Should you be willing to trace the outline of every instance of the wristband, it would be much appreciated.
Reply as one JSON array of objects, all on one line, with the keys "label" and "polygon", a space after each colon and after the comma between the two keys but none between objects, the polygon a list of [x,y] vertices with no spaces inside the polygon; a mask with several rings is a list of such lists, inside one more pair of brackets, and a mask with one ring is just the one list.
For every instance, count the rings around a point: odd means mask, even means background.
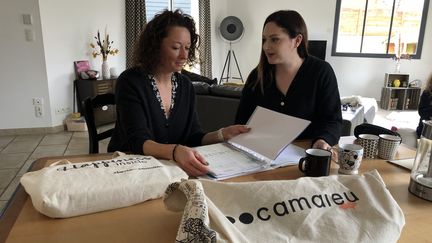
[{"label": "wristband", "polygon": [[173,149],[172,152],[172,157],[173,161],[176,161],[175,156],[175,152],[177,148],[179,145],[180,144],[176,144]]},{"label": "wristband", "polygon": [[220,142],[223,142],[225,140],[222,132],[222,128],[218,130],[217,133],[217,137]]}]

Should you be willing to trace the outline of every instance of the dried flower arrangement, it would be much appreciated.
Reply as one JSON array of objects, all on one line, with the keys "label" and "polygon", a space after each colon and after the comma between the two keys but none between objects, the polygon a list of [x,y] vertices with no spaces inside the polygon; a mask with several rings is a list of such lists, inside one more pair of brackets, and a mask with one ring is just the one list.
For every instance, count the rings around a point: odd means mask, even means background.
[{"label": "dried flower arrangement", "polygon": [[103,61],[107,61],[108,55],[115,55],[119,53],[118,49],[112,47],[113,41],[110,41],[109,36],[109,35],[105,29],[104,39],[101,41],[100,33],[98,29],[97,35],[94,37],[96,40],[96,46],[94,43],[90,43],[90,46],[94,49],[96,49],[92,52],[93,58],[95,58],[99,55],[101,55],[103,59]]}]

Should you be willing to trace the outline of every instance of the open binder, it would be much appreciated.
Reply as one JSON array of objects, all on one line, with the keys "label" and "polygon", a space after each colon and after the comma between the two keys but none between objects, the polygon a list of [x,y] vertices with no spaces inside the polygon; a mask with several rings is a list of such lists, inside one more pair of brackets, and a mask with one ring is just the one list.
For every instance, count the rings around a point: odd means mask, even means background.
[{"label": "open binder", "polygon": [[304,156],[304,149],[294,145],[290,144],[310,123],[309,121],[280,113],[258,106],[252,115],[247,124],[251,129],[251,131],[237,136],[224,143],[202,146],[195,148],[206,160],[209,164],[210,173],[206,178],[219,180],[257,172],[298,163],[299,158]]}]

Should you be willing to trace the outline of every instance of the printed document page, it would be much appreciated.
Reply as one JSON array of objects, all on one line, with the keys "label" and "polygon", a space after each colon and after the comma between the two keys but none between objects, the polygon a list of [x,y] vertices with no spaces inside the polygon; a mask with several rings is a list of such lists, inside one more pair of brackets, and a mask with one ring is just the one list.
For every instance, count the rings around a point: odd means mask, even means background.
[{"label": "printed document page", "polygon": [[247,124],[251,129],[251,131],[247,133],[241,134],[229,140],[229,143],[238,144],[264,156],[271,160],[275,160],[284,148],[294,140],[310,123],[310,121],[291,116],[277,112],[258,106],[252,115]]},{"label": "printed document page", "polygon": [[265,167],[265,163],[233,148],[229,145],[225,143],[219,143],[210,145],[195,147],[194,149],[200,153],[206,160],[209,165],[210,172],[209,174],[217,179],[224,179],[237,176],[239,175],[261,170]]},{"label": "printed document page", "polygon": [[277,168],[285,166],[298,164],[300,158],[305,156],[305,150],[302,148],[292,144],[288,145],[279,155],[276,160],[272,161],[270,167],[264,162],[249,155],[225,143],[220,143],[216,144],[208,145],[194,148],[196,150],[205,158],[209,165],[210,172],[208,176],[201,176],[201,178],[221,180],[243,175]]}]

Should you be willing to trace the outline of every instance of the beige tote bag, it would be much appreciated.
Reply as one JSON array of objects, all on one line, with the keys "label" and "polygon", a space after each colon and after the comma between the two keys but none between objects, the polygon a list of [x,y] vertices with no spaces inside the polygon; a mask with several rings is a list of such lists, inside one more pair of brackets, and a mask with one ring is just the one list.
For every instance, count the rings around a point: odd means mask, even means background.
[{"label": "beige tote bag", "polygon": [[25,173],[21,179],[21,183],[30,197],[35,208],[41,213],[54,218],[63,218],[98,212],[133,205],[148,200],[162,197],[167,186],[171,183],[188,178],[187,174],[174,163],[167,161],[160,161],[150,156],[134,155],[123,155],[112,159],[77,163],[71,163],[67,161],[63,161],[37,171]]},{"label": "beige tote bag", "polygon": [[164,201],[168,209],[175,211],[184,211],[180,227],[178,231],[176,241],[181,242],[335,242],[397,242],[405,222],[403,213],[387,189],[378,172],[374,170],[360,175],[336,175],[316,178],[310,177],[304,177],[296,180],[232,183],[201,180],[190,180],[172,184],[167,190]]}]

